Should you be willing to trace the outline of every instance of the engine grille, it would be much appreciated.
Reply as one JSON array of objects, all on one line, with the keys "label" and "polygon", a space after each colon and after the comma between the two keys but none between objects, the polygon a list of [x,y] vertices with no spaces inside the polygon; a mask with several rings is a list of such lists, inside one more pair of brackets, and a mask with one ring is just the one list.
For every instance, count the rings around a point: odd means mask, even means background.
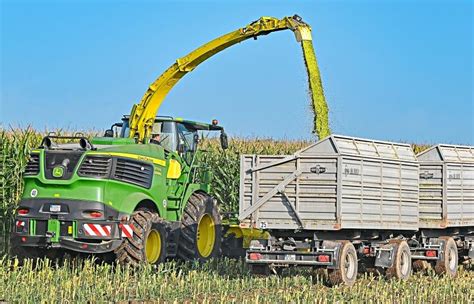
[{"label": "engine grille", "polygon": [[81,165],[78,171],[78,175],[84,177],[105,178],[109,176],[112,162],[112,160],[110,157],[90,156],[86,156]]},{"label": "engine grille", "polygon": [[30,158],[25,169],[25,175],[37,175],[39,172],[39,161],[40,155],[37,153],[32,153],[31,155],[30,153]]},{"label": "engine grille", "polygon": [[114,170],[113,178],[117,180],[126,182],[147,188],[151,187],[152,178],[153,174],[153,166],[149,164],[133,160],[117,158],[116,162],[115,171]]}]

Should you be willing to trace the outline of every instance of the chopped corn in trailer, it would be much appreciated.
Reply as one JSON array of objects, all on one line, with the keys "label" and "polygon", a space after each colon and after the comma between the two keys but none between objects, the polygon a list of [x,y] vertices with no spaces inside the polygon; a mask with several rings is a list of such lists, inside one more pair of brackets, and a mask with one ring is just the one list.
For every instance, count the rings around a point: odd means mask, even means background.
[{"label": "chopped corn in trailer", "polygon": [[[351,285],[355,282],[359,267],[376,268],[390,278],[408,279],[413,269],[419,270],[432,266],[437,273],[455,276],[459,262],[473,257],[474,224],[470,221],[474,202],[472,194],[472,147],[447,148],[441,145],[420,154],[418,160],[410,145],[406,144],[332,135],[293,154],[285,156],[263,155],[241,155],[241,173],[239,218],[241,227],[265,230],[269,237],[253,240],[246,254],[246,260],[253,273],[270,273],[292,266],[308,266],[327,269],[330,283]],[[436,229],[420,223],[426,219],[425,204],[434,199],[440,212]],[[439,184],[435,188],[426,185],[424,174],[436,177],[444,174],[424,172],[433,168],[443,168],[446,178],[438,179]],[[440,149],[458,153],[456,158],[432,159],[435,152],[442,156]],[[459,223],[451,228],[445,223]],[[443,217],[454,221],[443,222]]]}]

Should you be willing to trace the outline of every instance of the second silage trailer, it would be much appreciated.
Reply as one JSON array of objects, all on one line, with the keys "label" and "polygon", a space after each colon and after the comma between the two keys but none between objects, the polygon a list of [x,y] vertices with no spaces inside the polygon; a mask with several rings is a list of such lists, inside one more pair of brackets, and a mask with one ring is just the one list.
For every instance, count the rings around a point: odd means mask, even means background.
[{"label": "second silage trailer", "polygon": [[[246,254],[246,261],[254,273],[277,272],[283,268],[293,266],[308,266],[327,269],[329,280],[332,284],[354,284],[360,264],[383,271],[387,277],[406,279],[411,275],[412,264],[421,269],[431,262],[438,273],[445,273],[455,276],[458,263],[458,247],[462,255],[472,255],[473,222],[464,222],[461,230],[434,229],[420,225],[423,219],[419,216],[425,207],[420,202],[420,164],[410,145],[333,135],[288,156],[262,155],[242,155],[241,161],[240,201],[239,218],[241,227],[263,229],[270,235],[267,239],[253,240]],[[472,207],[473,199],[470,192],[464,196],[464,213]],[[463,176],[472,181],[472,172],[469,168]],[[471,184],[465,182],[464,194],[472,190]]]}]

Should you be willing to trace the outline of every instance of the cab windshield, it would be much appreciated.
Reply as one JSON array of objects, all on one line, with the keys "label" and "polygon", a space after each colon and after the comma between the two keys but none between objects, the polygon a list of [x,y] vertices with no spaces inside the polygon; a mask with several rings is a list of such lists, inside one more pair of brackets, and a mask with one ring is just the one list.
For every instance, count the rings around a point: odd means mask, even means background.
[{"label": "cab windshield", "polygon": [[[173,151],[177,151],[177,141],[175,129],[176,129],[175,122],[169,121],[158,121],[154,123],[154,124],[152,129],[150,143],[159,144],[168,150]],[[120,137],[124,138],[129,137],[130,134],[129,121],[124,119],[122,127],[120,131]]]}]

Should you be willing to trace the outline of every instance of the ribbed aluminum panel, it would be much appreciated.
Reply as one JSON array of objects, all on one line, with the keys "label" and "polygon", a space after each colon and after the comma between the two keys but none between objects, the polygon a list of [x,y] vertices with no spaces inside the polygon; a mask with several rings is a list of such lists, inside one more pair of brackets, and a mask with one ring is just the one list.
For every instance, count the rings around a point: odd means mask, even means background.
[{"label": "ribbed aluminum panel", "polygon": [[241,159],[240,219],[250,221],[252,225],[262,228],[275,229],[337,230],[342,229],[381,229],[414,230],[418,229],[418,164],[414,161],[415,157],[409,145],[374,141],[338,136],[331,136],[292,155],[284,156],[244,155]]},{"label": "ribbed aluminum panel", "polygon": [[339,155],[347,155],[358,156],[366,158],[379,158],[402,161],[416,161],[416,157],[412,150],[411,146],[407,144],[380,141],[358,138],[348,137],[336,135],[327,138],[299,151],[298,154],[318,154],[316,155],[337,153]]},{"label": "ribbed aluminum panel", "polygon": [[420,228],[438,228],[468,226],[474,226],[474,147],[443,145],[437,145],[421,153],[417,156],[420,164]]},{"label": "ribbed aluminum panel", "polygon": [[422,164],[420,167],[420,194],[419,201],[420,221],[431,222],[435,224],[443,219],[443,164]]}]

